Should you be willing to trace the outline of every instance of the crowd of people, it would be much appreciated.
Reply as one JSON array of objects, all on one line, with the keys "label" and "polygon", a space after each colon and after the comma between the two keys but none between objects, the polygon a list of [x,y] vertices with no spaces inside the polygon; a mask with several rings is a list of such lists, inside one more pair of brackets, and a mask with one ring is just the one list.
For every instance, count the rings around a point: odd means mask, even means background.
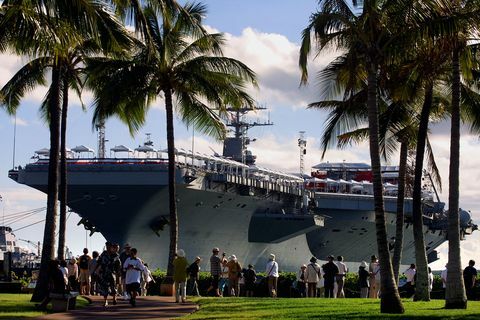
[{"label": "crowd of people", "polygon": [[[107,242],[105,250],[100,254],[93,250],[91,258],[87,247],[83,251],[83,255],[66,261],[52,261],[50,267],[51,292],[63,293],[67,291],[78,291],[83,295],[100,295],[104,297],[104,306],[108,305],[108,296],[112,296],[112,303],[117,304],[117,296],[122,296],[129,301],[132,306],[136,306],[136,296],[146,295],[149,284],[154,280],[148,266],[137,255],[137,250],[126,243],[120,254],[118,244]],[[329,254],[326,264],[320,265],[316,257],[311,257],[308,264],[301,265],[294,282],[293,287],[301,297],[345,298],[344,286],[346,276],[349,271],[342,256],[335,257]],[[220,297],[224,295],[239,296],[242,291],[246,297],[252,297],[258,277],[254,265],[250,264],[244,269],[234,254],[227,257],[226,253],[220,254],[220,249],[215,247],[209,260],[210,264],[211,284],[206,293]],[[173,262],[176,303],[186,303],[186,295],[200,296],[198,282],[202,259],[197,256],[191,264],[187,262],[185,250],[179,249]],[[378,298],[380,294],[380,263],[374,254],[369,263],[361,261],[358,271],[358,284],[361,298]],[[278,290],[279,266],[274,253],[270,253],[265,268],[265,276],[270,297],[277,298]],[[474,299],[474,289],[477,272],[474,266],[476,261],[470,260],[469,265],[463,273],[468,299]],[[408,296],[413,296],[415,292],[416,270],[415,264],[411,264],[404,274],[406,278],[404,288]],[[428,285],[431,292],[433,287],[433,274],[428,267]],[[446,287],[447,269],[441,272],[442,284]],[[45,307],[48,299],[39,306]]]},{"label": "crowd of people", "polygon": [[[76,258],[72,257],[68,262],[64,260],[53,260],[49,266],[50,284],[50,292],[59,293],[64,293],[70,291],[74,291],[78,292],[82,295],[100,295],[104,297],[104,306],[108,305],[108,296],[112,296],[112,303],[117,305],[117,296],[121,296],[129,301],[132,306],[136,306],[136,297],[139,295],[146,295],[149,284],[154,281],[147,264],[142,261],[137,255],[137,249],[125,244],[121,253],[119,253],[119,245],[115,243],[106,242],[104,251],[100,254],[95,250],[90,257],[88,248],[83,249],[83,255]],[[50,299],[48,298],[37,307],[45,308]]]}]

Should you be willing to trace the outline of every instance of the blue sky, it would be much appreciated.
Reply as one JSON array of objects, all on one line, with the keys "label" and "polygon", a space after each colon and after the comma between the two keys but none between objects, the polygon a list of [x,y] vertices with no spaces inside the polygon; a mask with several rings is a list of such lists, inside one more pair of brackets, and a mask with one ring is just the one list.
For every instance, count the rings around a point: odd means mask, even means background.
[{"label": "blue sky", "polygon": [[[308,167],[321,162],[319,148],[325,115],[313,110],[307,110],[305,105],[318,99],[314,74],[334,57],[336,53],[330,52],[320,56],[311,65],[312,79],[307,87],[299,88],[300,74],[297,65],[301,30],[307,25],[309,16],[316,9],[316,1],[308,0],[286,1],[263,0],[252,1],[209,0],[204,2],[208,7],[208,15],[205,22],[212,30],[225,32],[227,39],[225,54],[245,62],[258,74],[260,89],[250,92],[260,104],[268,107],[269,111],[253,115],[253,119],[266,119],[269,115],[274,126],[255,129],[249,134],[258,140],[251,147],[261,165],[289,171],[297,171],[299,166],[297,140],[299,131],[305,131],[308,141],[306,163]],[[13,130],[12,118],[0,109],[0,151],[0,194],[3,198],[0,209],[7,214],[45,206],[46,201],[44,195],[28,187],[19,185],[8,179],[7,171],[12,168]],[[17,116],[16,166],[28,163],[34,151],[48,146],[48,130],[38,113],[38,107],[46,89],[38,89],[24,99]],[[132,148],[144,142],[144,133],[150,133],[157,148],[166,148],[164,117],[161,99],[149,111],[147,124],[132,138],[125,126],[115,119],[107,121],[107,149],[119,144],[123,144]],[[91,96],[87,91],[83,98],[87,105],[87,112],[82,111],[77,98],[73,99],[69,114],[68,144],[70,148],[82,144],[96,149],[96,133],[92,131],[90,106]],[[461,206],[471,210],[480,221],[478,201],[480,194],[477,182],[480,178],[480,159],[464,156],[462,160],[461,177]],[[444,182],[445,189],[442,198],[447,199],[448,160],[449,148],[447,131],[448,124],[434,130],[432,141]],[[362,145],[342,151],[332,150],[328,152],[325,160],[333,161],[368,162],[368,145]],[[67,245],[78,255],[85,244],[85,231],[76,225],[79,216],[72,214],[68,222]],[[26,60],[4,53],[0,58],[0,85],[4,84]],[[177,146],[190,149],[191,132],[177,120],[176,127]],[[43,239],[43,228],[41,223],[17,232],[18,237],[35,241]],[[206,137],[196,136],[196,149],[211,154],[210,146],[221,153],[221,144]],[[475,154],[479,144],[478,137],[465,135],[462,139],[462,155]],[[479,255],[479,235],[475,236],[463,244],[465,256]],[[101,249],[104,240],[101,236],[96,235],[86,241],[91,249]],[[44,218],[44,212],[11,226],[15,229]],[[434,265],[440,268],[446,260],[442,260]],[[443,247],[441,254],[443,258],[448,257]]]}]

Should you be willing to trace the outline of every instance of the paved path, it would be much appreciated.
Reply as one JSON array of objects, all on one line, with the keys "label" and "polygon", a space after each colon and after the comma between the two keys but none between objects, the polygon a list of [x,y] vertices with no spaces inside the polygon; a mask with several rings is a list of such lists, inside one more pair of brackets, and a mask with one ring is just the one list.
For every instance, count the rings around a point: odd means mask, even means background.
[{"label": "paved path", "polygon": [[117,305],[112,305],[110,296],[108,307],[103,307],[103,298],[96,296],[90,297],[93,303],[85,308],[78,310],[74,310],[64,313],[56,313],[43,316],[37,319],[53,320],[86,319],[90,320],[101,319],[169,319],[187,315],[197,310],[197,305],[190,302],[183,304],[174,303],[174,298],[170,297],[149,296],[137,298],[137,303],[136,307],[132,307],[129,303],[121,298],[117,299]]}]

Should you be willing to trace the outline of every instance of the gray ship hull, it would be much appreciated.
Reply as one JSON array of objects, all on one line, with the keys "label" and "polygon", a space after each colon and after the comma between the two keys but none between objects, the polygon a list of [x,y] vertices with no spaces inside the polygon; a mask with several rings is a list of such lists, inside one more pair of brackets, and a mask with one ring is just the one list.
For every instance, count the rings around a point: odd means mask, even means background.
[{"label": "gray ship hull", "polygon": [[[347,262],[368,261],[369,257],[377,252],[373,203],[373,197],[335,194],[315,194],[319,213],[325,218],[324,223],[301,225],[306,223],[296,210],[302,197],[279,193],[262,195],[254,192],[241,192],[243,187],[216,181],[206,174],[197,174],[194,180],[186,183],[188,172],[180,168],[177,172],[177,187],[179,230],[179,248],[186,250],[189,260],[198,255],[205,259],[211,255],[211,248],[216,247],[230,255],[234,253],[243,264],[253,263],[260,271],[270,253],[275,253],[281,269],[287,271],[295,271],[313,255],[322,259],[331,254],[344,256]],[[86,226],[101,233],[106,239],[120,243],[128,242],[137,248],[141,257],[154,267],[166,268],[168,256],[169,234],[168,226],[165,222],[168,216],[168,195],[166,167],[164,163],[131,166],[112,164],[108,166],[101,164],[87,166],[69,165],[68,186],[69,207],[83,218]],[[17,181],[45,192],[47,179],[47,165],[31,165],[11,175]],[[412,227],[406,223],[403,259],[402,264],[408,264],[414,261],[414,252]],[[447,240],[441,231],[433,232],[424,227],[428,253],[434,255],[434,249]],[[395,232],[395,214],[387,211],[387,230],[392,243]],[[282,235],[275,234],[277,224],[283,220],[289,220],[293,230]],[[395,203],[394,198],[386,200],[386,209],[392,211]],[[253,228],[257,222],[266,220],[265,226]],[[407,200],[407,211],[410,205]]]}]

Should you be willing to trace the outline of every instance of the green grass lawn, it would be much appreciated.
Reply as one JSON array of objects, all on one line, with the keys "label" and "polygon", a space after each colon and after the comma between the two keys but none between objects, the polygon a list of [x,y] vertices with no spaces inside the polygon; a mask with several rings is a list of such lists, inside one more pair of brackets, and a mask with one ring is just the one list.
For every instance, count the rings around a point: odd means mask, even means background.
[{"label": "green grass lawn", "polygon": [[480,319],[480,301],[470,302],[467,310],[443,310],[444,300],[433,300],[429,302],[415,302],[404,300],[405,314],[401,315],[393,315],[379,314],[379,300],[363,299],[324,299],[320,298],[298,299],[291,299],[281,298],[277,299],[263,298],[198,298],[193,300],[201,306],[198,311],[184,318],[189,319],[426,319]]},{"label": "green grass lawn", "polygon": [[[0,319],[22,319],[36,317],[40,316],[49,312],[50,311],[45,312],[36,310],[35,307],[35,303],[30,303],[31,294],[0,294]],[[78,297],[76,304],[77,308],[81,308],[87,305],[88,301],[82,297]]]}]

